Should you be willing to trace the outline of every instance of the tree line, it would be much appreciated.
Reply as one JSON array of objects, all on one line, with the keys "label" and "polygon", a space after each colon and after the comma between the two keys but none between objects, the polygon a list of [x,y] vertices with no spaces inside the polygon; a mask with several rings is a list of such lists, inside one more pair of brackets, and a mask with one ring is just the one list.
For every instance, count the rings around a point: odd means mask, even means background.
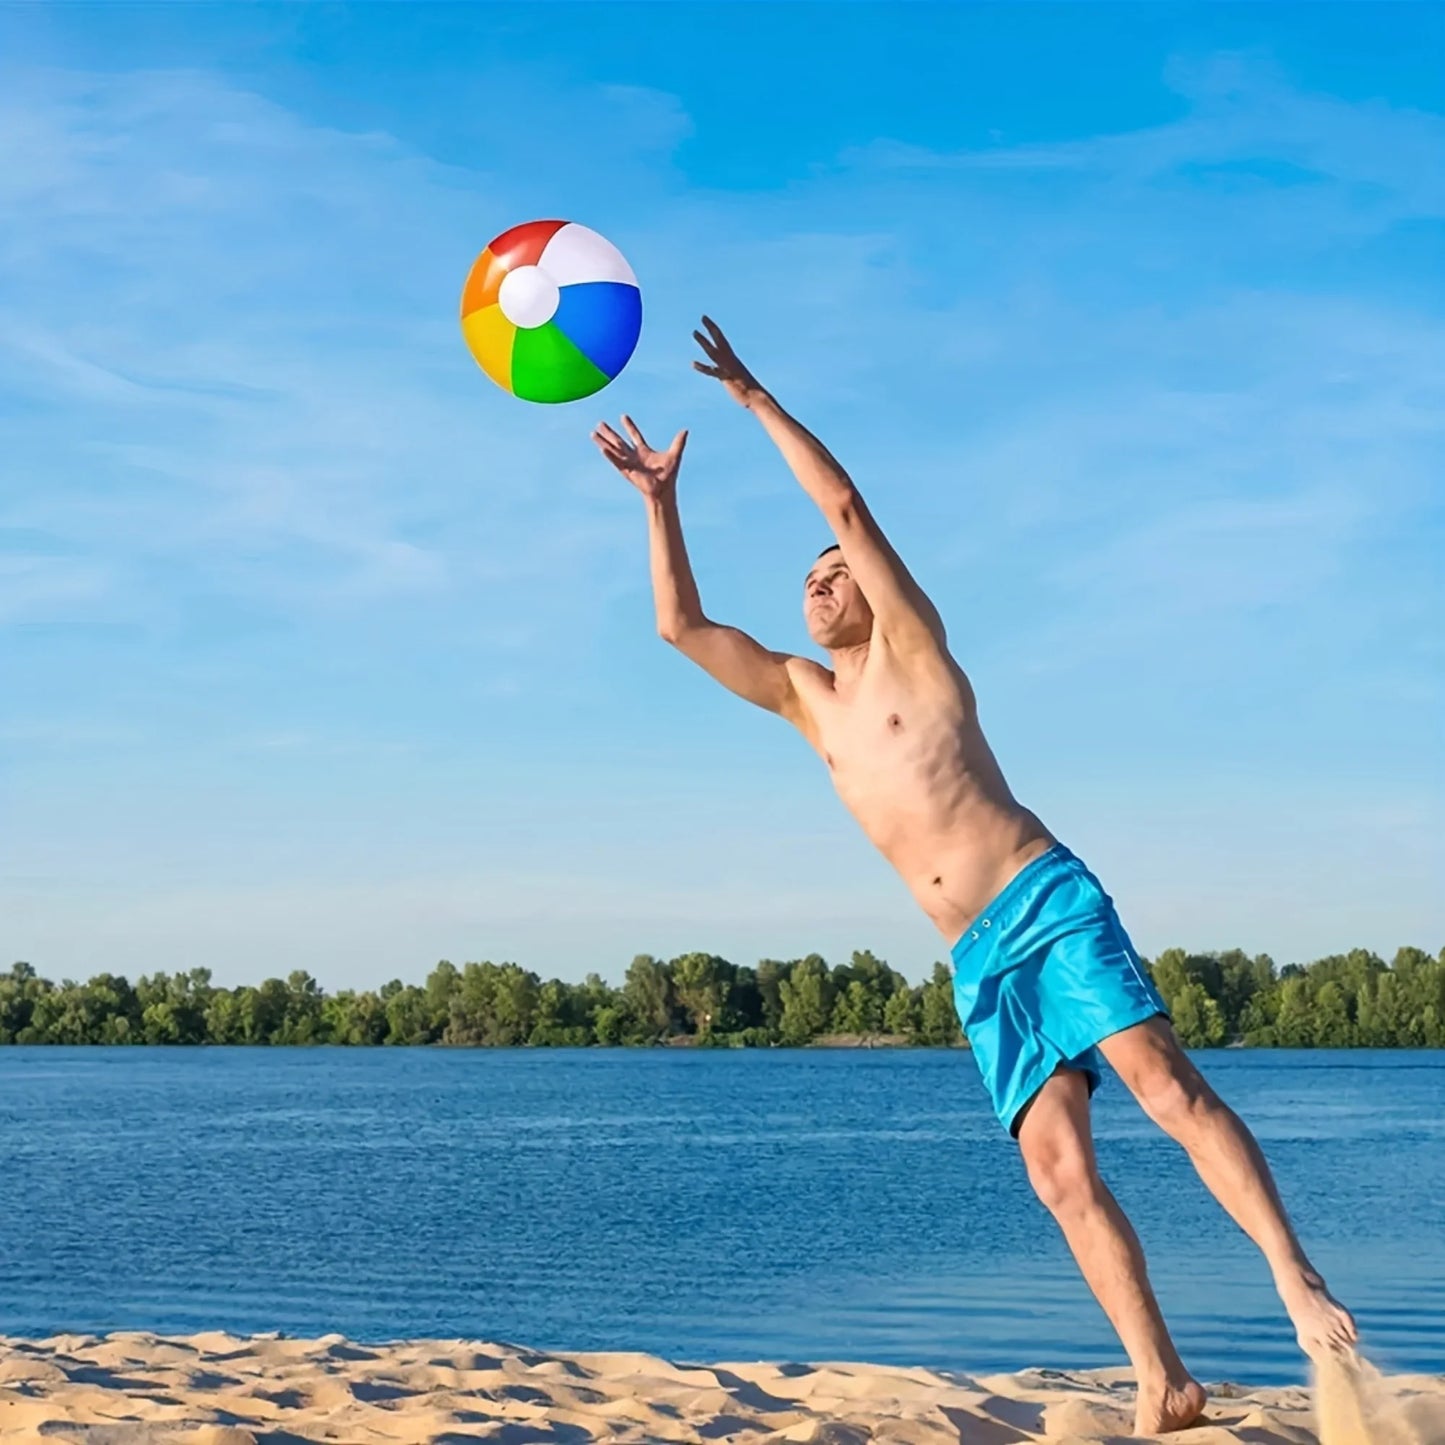
[{"label": "tree line", "polygon": [[[145,975],[134,982],[103,972],[84,982],[51,983],[22,961],[0,976],[0,1044],[104,1044],[561,1046],[686,1044],[736,1047],[799,1046],[831,1041],[946,1046],[963,1043],[953,1001],[951,971],[937,962],[925,982],[914,984],[868,950],[859,950],[844,964],[830,965],[819,955],[742,967],[711,953],[688,953],[666,961],[645,954],[635,957],[618,987],[592,972],[579,984],[545,979],[515,963],[438,963],[421,986],[394,980],[377,990],[327,992],[305,971],[233,988],[215,987],[208,969]],[[1389,963],[1365,949],[1279,969],[1266,954],[1165,952],[1148,965],[1186,1046],[1211,1047],[1233,1043],[1269,1047],[1445,1047],[1445,948],[1437,958],[1406,946]]]}]

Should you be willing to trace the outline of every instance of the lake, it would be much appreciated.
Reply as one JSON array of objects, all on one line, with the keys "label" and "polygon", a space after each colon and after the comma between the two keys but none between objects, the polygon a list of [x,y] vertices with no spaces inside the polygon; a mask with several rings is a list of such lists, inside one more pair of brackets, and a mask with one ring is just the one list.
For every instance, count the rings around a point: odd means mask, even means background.
[{"label": "lake", "polygon": [[[1069,1369],[1125,1363],[1122,1354],[1025,1179],[1015,1146],[995,1124],[969,1054],[946,1051],[139,1049],[2,1047],[0,1064],[0,1334],[117,1330],[341,1333],[370,1342],[412,1336],[505,1340],[547,1349],[644,1350],[683,1360],[865,1360],[981,1372],[1035,1366]],[[1200,1056],[1207,1073],[1260,1137],[1309,1252],[1360,1321],[1366,1351],[1386,1369],[1445,1372],[1445,1053],[1223,1051]],[[1205,1192],[1179,1150],[1150,1127],[1115,1079],[1095,1099],[1101,1169],[1141,1233],[1161,1302],[1188,1364],[1205,1379],[1279,1384],[1306,1375],[1260,1259]]]}]

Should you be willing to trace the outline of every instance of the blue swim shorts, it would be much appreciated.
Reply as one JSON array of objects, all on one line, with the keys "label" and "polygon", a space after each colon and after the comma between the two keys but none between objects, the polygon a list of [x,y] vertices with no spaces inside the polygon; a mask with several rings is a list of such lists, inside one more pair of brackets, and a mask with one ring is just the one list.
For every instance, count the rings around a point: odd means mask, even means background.
[{"label": "blue swim shorts", "polygon": [[1086,1074],[1091,1095],[1102,1080],[1102,1060],[1096,1046],[1111,1035],[1168,1011],[1117,916],[1111,899],[1088,868],[1063,845],[1056,845],[1026,865],[984,909],[952,949],[955,1006],[998,1118],[1015,1137],[1024,1109],[1061,1063]]}]

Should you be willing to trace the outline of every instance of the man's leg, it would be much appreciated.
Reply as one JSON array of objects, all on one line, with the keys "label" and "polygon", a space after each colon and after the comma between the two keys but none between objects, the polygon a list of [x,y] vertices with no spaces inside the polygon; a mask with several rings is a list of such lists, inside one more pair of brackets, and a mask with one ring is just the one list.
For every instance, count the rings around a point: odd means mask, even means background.
[{"label": "man's leg", "polygon": [[1322,1278],[1309,1262],[1289,1222],[1262,1151],[1247,1127],[1218,1097],[1180,1045],[1171,1025],[1162,1016],[1123,1031],[1100,1043],[1100,1050],[1133,1094],[1147,1115],[1185,1149],[1201,1178],[1219,1202],[1264,1254],[1303,1351],[1313,1357],[1325,1350],[1351,1348],[1357,1336],[1353,1318],[1327,1291]]},{"label": "man's leg", "polygon": [[1060,1068],[1029,1105],[1019,1130],[1019,1143],[1033,1189],[1060,1226],[1086,1280],[1118,1334],[1136,1372],[1138,1395],[1135,1434],[1153,1434],[1185,1428],[1197,1419],[1205,1404],[1204,1391],[1190,1376],[1177,1354],[1150,1286],[1143,1254],[1134,1230],[1098,1174],[1090,1127],[1087,1078],[1079,1071]]}]

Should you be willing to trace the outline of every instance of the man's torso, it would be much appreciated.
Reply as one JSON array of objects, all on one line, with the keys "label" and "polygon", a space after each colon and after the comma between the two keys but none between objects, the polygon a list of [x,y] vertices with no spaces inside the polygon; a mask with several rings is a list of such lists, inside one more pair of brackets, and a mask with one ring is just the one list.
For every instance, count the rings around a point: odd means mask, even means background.
[{"label": "man's torso", "polygon": [[790,670],[805,711],[803,731],[827,766],[839,796],[871,840],[898,871],[935,927],[952,942],[1022,866],[1055,842],[1038,818],[1014,799],[980,727],[972,688],[965,674],[941,647],[911,656],[901,656],[875,633],[859,677],[846,691],[838,688],[832,671],[799,658]]}]

